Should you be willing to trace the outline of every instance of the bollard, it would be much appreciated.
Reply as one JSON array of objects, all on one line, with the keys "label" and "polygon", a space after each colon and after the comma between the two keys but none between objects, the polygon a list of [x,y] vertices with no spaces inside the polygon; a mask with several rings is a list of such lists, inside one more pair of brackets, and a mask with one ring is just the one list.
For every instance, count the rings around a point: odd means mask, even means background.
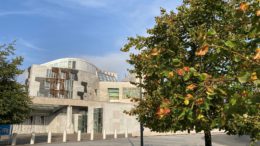
[{"label": "bollard", "polygon": [[90,140],[93,141],[94,139],[94,131],[93,130],[91,131]]},{"label": "bollard", "polygon": [[106,132],[107,131],[103,130],[103,139],[106,139]]},{"label": "bollard", "polygon": [[17,133],[13,133],[12,138],[11,146],[12,144],[12,146],[16,145],[16,143]]},{"label": "bollard", "polygon": [[128,129],[126,129],[125,132],[125,138],[128,138]]},{"label": "bollard", "polygon": [[64,130],[63,137],[63,142],[64,142],[68,141],[66,140],[67,136],[66,130]]},{"label": "bollard", "polygon": [[31,145],[35,143],[35,134],[34,131],[31,135],[30,145],[31,143]]},{"label": "bollard", "polygon": [[48,135],[47,143],[51,143],[51,137],[52,139],[51,132],[49,130]]},{"label": "bollard", "polygon": [[117,130],[115,128],[114,135],[114,139],[117,139]]},{"label": "bollard", "polygon": [[77,137],[77,141],[81,141],[81,131],[79,129]]}]

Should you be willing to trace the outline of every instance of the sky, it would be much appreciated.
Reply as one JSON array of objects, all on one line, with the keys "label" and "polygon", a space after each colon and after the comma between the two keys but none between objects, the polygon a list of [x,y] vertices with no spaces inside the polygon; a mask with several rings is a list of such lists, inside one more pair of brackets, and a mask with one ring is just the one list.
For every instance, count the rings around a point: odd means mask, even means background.
[{"label": "sky", "polygon": [[40,64],[60,58],[69,57],[81,58],[87,60],[103,70],[119,73],[119,78],[123,78],[127,73],[126,69],[131,67],[125,61],[128,57],[127,53],[120,52],[120,48],[127,42],[127,37],[139,35],[146,35],[146,30],[155,24],[154,17],[160,15],[160,7],[164,8],[168,11],[173,10],[175,11],[177,6],[181,5],[181,0],[0,0],[0,44],[10,43],[16,40],[15,53],[24,57],[24,61],[21,68],[25,69],[33,64]]}]

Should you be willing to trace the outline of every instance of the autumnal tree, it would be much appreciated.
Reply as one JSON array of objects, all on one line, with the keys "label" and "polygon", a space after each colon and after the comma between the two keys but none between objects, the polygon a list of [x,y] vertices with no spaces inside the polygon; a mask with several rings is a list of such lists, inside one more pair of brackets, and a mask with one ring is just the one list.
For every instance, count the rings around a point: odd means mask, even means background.
[{"label": "autumnal tree", "polygon": [[155,18],[156,22],[154,27],[147,30],[148,36],[144,37],[142,36],[130,37],[128,43],[120,50],[127,52],[131,49],[136,49],[138,53],[131,53],[128,62],[134,67],[129,71],[136,74],[138,78],[142,78],[143,82],[134,84],[144,89],[144,99],[139,101],[135,107],[128,113],[132,115],[137,115],[139,121],[152,130],[157,132],[194,130],[198,132],[204,131],[205,142],[205,146],[211,146],[211,129],[225,130],[226,134],[239,135],[250,135],[252,143],[260,139],[260,94],[259,90],[260,64],[260,0],[214,0],[184,0],[182,5],[177,8],[178,12],[168,12],[164,9],[161,9],[161,15]]},{"label": "autumnal tree", "polygon": [[0,48],[0,124],[14,124],[23,122],[29,116],[30,110],[29,104],[31,103],[28,93],[25,86],[21,84],[16,81],[17,76],[23,73],[24,72],[17,67],[23,62],[23,58],[18,56],[14,57],[11,55],[14,55],[14,49],[13,44],[14,43],[7,45],[1,45]]}]

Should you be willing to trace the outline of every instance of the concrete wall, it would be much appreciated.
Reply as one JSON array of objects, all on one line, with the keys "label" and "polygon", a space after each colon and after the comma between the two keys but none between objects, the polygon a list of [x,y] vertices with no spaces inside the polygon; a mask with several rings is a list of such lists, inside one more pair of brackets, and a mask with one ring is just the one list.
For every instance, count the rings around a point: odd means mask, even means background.
[{"label": "concrete wall", "polygon": [[[123,99],[123,88],[134,88],[136,87],[129,82],[99,82],[99,92],[100,90],[99,95],[100,101],[106,101],[115,102],[119,102],[130,103],[130,99]],[[109,97],[108,92],[108,88],[119,88],[119,100],[110,100]]]},{"label": "concrete wall", "polygon": [[[98,100],[98,94],[97,96],[99,89],[99,80],[96,74],[95,74],[88,72],[82,71],[78,71],[77,74],[77,80],[74,80],[73,83],[73,94],[72,98],[75,99],[81,99],[80,95],[79,97],[79,92],[82,92],[83,94],[83,99],[86,100]],[[30,70],[29,73],[28,86],[29,84],[29,96],[35,96],[33,97],[39,96],[38,93],[40,90],[45,93],[45,92],[49,91],[49,89],[45,89],[44,86],[44,81],[46,77],[47,71],[47,69],[51,69],[51,67],[49,67],[41,65],[32,65]],[[87,83],[87,92],[84,92],[84,87],[82,83]]]},{"label": "concrete wall", "polygon": [[42,123],[41,118],[41,116],[33,116],[33,123],[31,123],[31,119],[30,118],[28,119],[24,122],[22,124],[14,125],[13,129],[13,133],[17,133],[21,134],[34,132],[39,133],[48,133],[46,132],[51,131],[54,133],[62,133],[65,129],[66,131],[66,121],[67,117],[66,113],[66,109],[62,109],[60,112],[49,116],[44,116],[44,123]]},{"label": "concrete wall", "polygon": [[[94,74],[89,73],[84,71],[79,71],[78,74],[78,81],[74,81],[73,84],[73,95],[74,99],[80,99],[77,92],[79,91],[82,92],[84,91],[84,86],[82,86],[82,82],[86,82],[87,84],[87,91],[88,92],[84,93],[83,98],[85,100],[98,100],[98,94],[97,96],[99,85],[99,81],[98,77]],[[97,94],[96,92],[97,90]]]},{"label": "concrete wall", "polygon": [[29,84],[29,96],[37,96],[37,92],[39,91],[40,86],[40,82],[36,81],[36,77],[41,78],[46,78],[46,74],[48,67],[44,66],[36,65],[32,65],[29,71],[28,86]]},{"label": "concrete wall", "polygon": [[139,131],[139,123],[136,119],[136,117],[127,115],[128,114],[123,113],[125,110],[128,111],[133,107],[133,104],[121,103],[108,103],[103,105],[103,128],[108,132],[106,133],[112,134],[116,128],[118,134],[119,133],[124,133],[126,129],[127,129],[129,133],[134,133],[138,131]]}]

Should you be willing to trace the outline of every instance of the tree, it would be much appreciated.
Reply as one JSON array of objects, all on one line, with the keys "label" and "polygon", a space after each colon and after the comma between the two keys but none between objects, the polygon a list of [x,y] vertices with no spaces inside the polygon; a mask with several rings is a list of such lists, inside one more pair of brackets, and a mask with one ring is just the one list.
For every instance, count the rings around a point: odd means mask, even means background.
[{"label": "tree", "polygon": [[13,44],[9,44],[7,45],[5,44],[0,46],[0,124],[14,124],[23,122],[29,116],[30,110],[29,104],[31,103],[28,93],[25,86],[17,82],[16,79],[17,76],[23,73],[24,72],[17,67],[22,64],[23,60],[23,58],[19,56],[13,57],[15,48],[14,50]]},{"label": "tree", "polygon": [[260,14],[260,0],[214,0],[184,0],[182,5],[178,8],[178,13],[168,12],[164,9],[161,9],[161,16],[155,18],[156,22],[155,26],[151,29],[147,30],[148,36],[142,36],[130,37],[128,43],[120,50],[127,52],[131,49],[135,49],[138,53],[131,53],[128,62],[134,67],[129,72],[137,74],[137,78],[143,78],[143,83],[134,83],[145,90],[144,94],[145,98],[137,103],[137,106],[127,113],[133,115],[137,115],[139,121],[152,130],[157,132],[193,130],[197,132],[204,131],[205,143],[206,146],[211,146],[211,130],[216,129],[225,130],[227,134],[237,135],[250,135],[252,142],[260,139],[260,95],[259,88],[260,80],[258,79],[260,75],[260,26],[259,22]]}]

